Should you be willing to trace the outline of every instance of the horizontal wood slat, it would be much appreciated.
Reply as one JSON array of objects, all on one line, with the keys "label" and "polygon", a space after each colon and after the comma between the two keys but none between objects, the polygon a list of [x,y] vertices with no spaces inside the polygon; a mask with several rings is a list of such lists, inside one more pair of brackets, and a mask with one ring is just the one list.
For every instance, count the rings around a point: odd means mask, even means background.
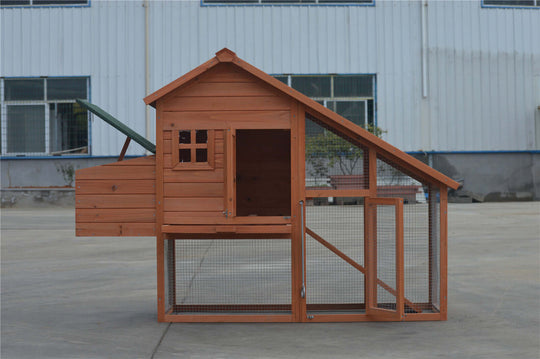
[{"label": "horizontal wood slat", "polygon": [[239,82],[254,82],[258,81],[255,77],[244,71],[235,66],[228,64],[220,64],[215,67],[200,77],[200,83],[209,82],[228,82],[232,83]]},{"label": "horizontal wood slat", "polygon": [[77,195],[75,204],[76,208],[118,208],[116,209],[125,208],[155,208],[155,194],[111,194],[99,195],[93,194],[85,195]]},{"label": "horizontal wood slat", "polygon": [[155,166],[155,155],[151,155],[153,156],[147,156],[124,160],[111,163],[103,165],[104,166]]},{"label": "horizontal wood slat", "polygon": [[103,165],[82,169],[76,171],[76,180],[101,180],[108,179],[145,180],[149,179],[151,180],[155,179],[155,166],[141,165],[130,166],[118,165]]},{"label": "horizontal wood slat", "polygon": [[206,225],[215,224],[232,224],[236,225],[253,224],[287,224],[291,223],[291,219],[288,217],[253,216],[247,217],[225,217],[222,212],[199,212],[195,213],[191,212],[165,212],[164,215],[165,220],[164,223],[170,224],[191,225],[208,224]]},{"label": "horizontal wood slat", "polygon": [[103,180],[80,180],[76,180],[75,190],[76,196],[86,194],[151,194],[155,193],[155,180],[127,180],[123,179]]},{"label": "horizontal wood slat", "polygon": [[76,211],[76,220],[77,224],[82,223],[146,223],[151,223],[155,222],[155,209],[151,208],[145,209],[94,209],[78,208]]},{"label": "horizontal wood slat", "polygon": [[[224,214],[220,211],[195,212],[187,211],[188,212],[176,211],[171,212],[164,212],[163,216],[165,224],[212,224],[216,223],[218,224],[223,223],[217,219],[225,218]],[[194,223],[190,222],[189,219],[194,217],[200,220],[200,222]]]},{"label": "horizontal wood slat", "polygon": [[163,103],[163,111],[169,112],[192,111],[233,111],[288,110],[290,107],[290,101],[287,97],[269,96],[262,96],[260,97],[254,97],[247,99],[243,97],[177,97]]},{"label": "horizontal wood slat", "polygon": [[[239,129],[255,129],[259,128],[268,129],[286,129],[290,128],[290,112],[287,110],[280,110],[276,111],[202,111],[196,112],[192,111],[180,112],[163,112],[163,129],[167,131],[180,128],[191,129],[222,129],[232,127]],[[216,138],[220,140],[224,136],[218,136],[217,133],[224,131],[216,131]]]},{"label": "horizontal wood slat", "polygon": [[208,225],[164,225],[161,230],[165,233],[202,233],[200,234],[209,233],[207,234],[221,233],[255,234],[287,233],[291,233],[291,225],[241,225],[243,226],[227,225],[216,226]]},{"label": "horizontal wood slat", "polygon": [[213,171],[177,171],[170,169],[164,169],[164,182],[196,182],[207,183],[224,182],[224,169],[216,169]]},{"label": "horizontal wood slat", "polygon": [[331,189],[325,190],[310,190],[306,189],[305,194],[306,192],[306,198],[330,197],[365,197],[369,196],[369,190],[362,190],[364,189],[356,190],[335,190]]},{"label": "horizontal wood slat", "polygon": [[76,228],[76,235],[80,236],[156,236],[155,223],[100,223],[98,226],[94,223],[77,223]]},{"label": "horizontal wood slat", "polygon": [[224,198],[164,198],[164,211],[192,211],[196,212],[201,211],[223,211],[224,207]]},{"label": "horizontal wood slat", "polygon": [[217,197],[223,198],[224,194],[224,187],[223,183],[164,183],[164,197]]},{"label": "horizontal wood slat", "polygon": [[257,96],[277,96],[277,91],[272,88],[259,81],[260,82],[215,82],[211,83],[207,82],[200,82],[193,85],[188,89],[177,94],[177,97],[219,97],[244,96],[248,97]]}]

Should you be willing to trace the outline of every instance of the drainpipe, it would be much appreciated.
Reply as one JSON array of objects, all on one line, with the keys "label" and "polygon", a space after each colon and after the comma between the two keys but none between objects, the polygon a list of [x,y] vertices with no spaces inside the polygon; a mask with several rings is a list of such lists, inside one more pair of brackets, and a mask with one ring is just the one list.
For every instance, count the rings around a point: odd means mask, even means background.
[{"label": "drainpipe", "polygon": [[422,52],[422,94],[423,98],[427,98],[428,94],[427,66],[428,53],[427,32],[428,31],[427,24],[427,14],[428,0],[422,0],[421,7],[421,30]]},{"label": "drainpipe", "polygon": [[[144,27],[145,35],[144,43],[145,59],[145,96],[148,96],[150,93],[150,70],[149,47],[149,0],[144,0],[143,2],[145,23]],[[150,110],[150,106],[145,105],[145,120],[146,128],[145,135],[146,139],[151,140],[151,124],[150,117],[151,113]],[[150,154],[148,150],[146,155]]]}]

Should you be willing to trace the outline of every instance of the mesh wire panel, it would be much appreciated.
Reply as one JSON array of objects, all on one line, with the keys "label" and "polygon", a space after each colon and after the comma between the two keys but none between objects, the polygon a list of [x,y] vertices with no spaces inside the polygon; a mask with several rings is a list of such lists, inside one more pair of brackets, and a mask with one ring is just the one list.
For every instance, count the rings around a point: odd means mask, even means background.
[{"label": "mesh wire panel", "polygon": [[192,312],[291,312],[291,267],[290,240],[264,239],[250,240],[246,239],[236,240],[174,240],[174,258],[169,254],[169,261],[175,264],[168,266],[169,288],[173,295],[174,313]]},{"label": "mesh wire panel", "polygon": [[431,275],[430,278],[430,285],[429,285],[431,293],[430,303],[432,303],[438,311],[440,307],[440,205],[439,201],[440,195],[439,190],[433,189],[430,188],[428,198],[430,218],[430,229],[431,227],[429,244],[430,250],[430,263],[431,261],[430,270]]},{"label": "mesh wire panel", "polygon": [[439,256],[440,235],[439,230],[440,219],[439,214],[440,205],[439,200],[439,191],[407,174],[404,168],[390,164],[385,158],[378,157],[377,164],[377,197],[399,197],[404,199],[403,213],[404,231],[404,284],[405,298],[416,304],[425,311],[433,309],[434,304],[438,309],[440,263]]},{"label": "mesh wire panel", "polygon": [[[348,307],[359,309],[364,302],[364,274],[315,239],[308,235],[306,239],[306,300],[308,305],[325,304],[355,304]],[[354,205],[337,204],[333,205],[314,205],[309,203],[306,207],[306,226],[362,267],[364,260],[364,227],[363,223],[364,213],[363,200],[360,204]],[[338,306],[334,306],[327,309],[334,310]],[[320,310],[325,309],[324,305],[319,307]],[[345,199],[344,203],[350,202]],[[346,305],[341,308],[347,309]]]},{"label": "mesh wire panel", "polygon": [[343,190],[360,189],[364,189],[368,188],[367,161],[364,161],[365,150],[353,144],[351,140],[324,127],[323,124],[312,118],[306,114],[306,128],[305,132],[306,138],[306,150],[305,154],[306,162],[306,189],[326,190],[335,189]]},{"label": "mesh wire panel", "polygon": [[[396,290],[396,276],[397,272],[396,265],[396,225],[395,206],[387,206],[377,205],[376,243],[377,265],[377,278],[392,288]],[[377,285],[377,301],[378,307],[388,309],[396,309],[396,296],[392,294],[381,286]]]}]

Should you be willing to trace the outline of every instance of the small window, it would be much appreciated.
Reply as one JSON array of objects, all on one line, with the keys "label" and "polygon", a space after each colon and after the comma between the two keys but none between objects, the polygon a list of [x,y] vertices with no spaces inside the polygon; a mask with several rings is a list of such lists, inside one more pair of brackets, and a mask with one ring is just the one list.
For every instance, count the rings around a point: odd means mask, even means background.
[{"label": "small window", "polygon": [[194,170],[201,169],[199,170],[213,169],[213,160],[214,130],[180,130],[174,132],[173,141],[173,149],[172,164],[174,169],[181,170],[189,169]]}]

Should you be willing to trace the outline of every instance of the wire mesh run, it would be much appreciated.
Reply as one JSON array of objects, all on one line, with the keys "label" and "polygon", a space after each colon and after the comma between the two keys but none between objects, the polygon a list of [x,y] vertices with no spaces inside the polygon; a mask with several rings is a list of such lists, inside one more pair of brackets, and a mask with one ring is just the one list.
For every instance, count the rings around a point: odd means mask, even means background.
[{"label": "wire mesh run", "polygon": [[[440,279],[440,215],[439,190],[406,173],[405,169],[395,165],[391,165],[389,161],[382,157],[378,156],[377,163],[377,197],[398,197],[404,199],[403,213],[404,233],[404,286],[405,298],[413,303],[424,312],[437,311],[439,307]],[[378,226],[382,220],[378,218]],[[412,309],[406,307],[406,311]]]},{"label": "wire mesh run", "polygon": [[169,304],[173,314],[192,313],[275,313],[291,313],[291,240],[275,239],[239,240],[219,239],[217,240],[168,240],[167,261],[168,294]]},{"label": "wire mesh run", "polygon": [[[377,207],[376,241],[375,245],[377,258],[376,262],[377,266],[377,279],[393,289],[397,289],[396,282],[397,269],[396,268],[396,225],[395,206],[379,205]],[[396,309],[397,297],[381,286],[379,282],[376,289],[377,307],[387,309]]]},{"label": "wire mesh run", "polygon": [[[364,300],[364,274],[357,268],[364,265],[364,211],[363,198],[360,202],[349,198],[344,198],[341,204],[325,204],[315,205],[309,202],[306,208],[306,226],[324,241],[318,240],[310,235],[306,236],[306,300],[309,311],[346,311],[361,312],[365,309]],[[358,265],[356,267],[331,249],[337,250]],[[346,203],[357,203],[347,205]]]},{"label": "wire mesh run", "polygon": [[367,151],[356,145],[349,139],[327,128],[320,122],[306,114],[305,144],[306,172],[306,189],[311,190],[343,190],[368,189],[368,170]]}]

